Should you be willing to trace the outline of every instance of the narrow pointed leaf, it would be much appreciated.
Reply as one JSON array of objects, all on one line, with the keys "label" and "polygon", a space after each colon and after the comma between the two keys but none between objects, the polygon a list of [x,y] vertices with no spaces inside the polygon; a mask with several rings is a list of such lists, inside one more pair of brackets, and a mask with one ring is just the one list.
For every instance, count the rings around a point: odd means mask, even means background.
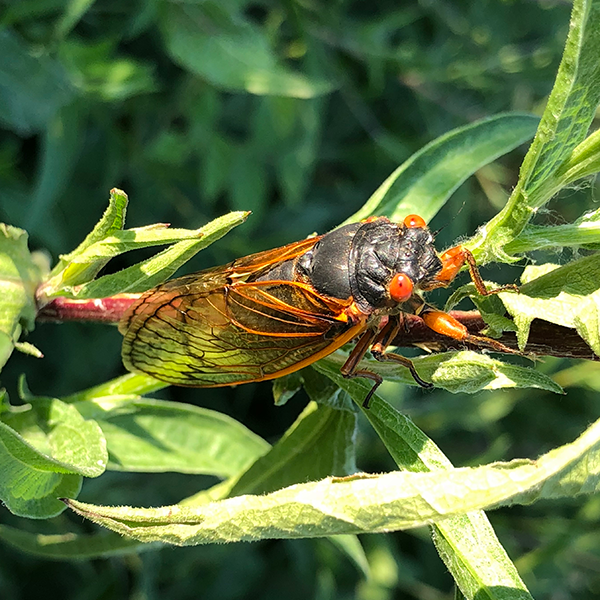
[{"label": "narrow pointed leaf", "polygon": [[388,216],[393,222],[400,222],[407,214],[416,213],[429,222],[442,207],[452,194],[465,180],[479,169],[533,137],[539,120],[530,114],[507,113],[484,119],[452,131],[435,140],[416,153],[395,171],[387,179],[360,210],[345,222],[355,222],[373,215]]},{"label": "narrow pointed leaf", "polygon": [[109,532],[92,535],[84,535],[72,533],[54,534],[36,534],[5,525],[0,525],[0,540],[16,549],[41,558],[57,560],[84,560],[136,553],[153,549],[153,545],[147,544]]},{"label": "narrow pointed leaf", "polygon": [[77,290],[73,290],[75,296],[80,299],[105,297],[123,293],[136,293],[144,291],[167,280],[180,267],[197,253],[225,235],[234,227],[244,222],[249,213],[240,211],[227,214],[215,220],[198,230],[198,237],[194,239],[181,241],[149,259],[114,274],[104,276],[81,286]]},{"label": "narrow pointed leaf", "polygon": [[560,188],[561,169],[569,160],[573,151],[584,140],[600,103],[600,62],[597,57],[600,46],[600,3],[596,0],[574,0],[569,32],[559,71],[534,140],[522,164],[519,180],[505,208],[467,244],[479,262],[483,263],[493,260],[511,260],[502,247],[521,233],[538,208],[544,205]]},{"label": "narrow pointed leaf", "polygon": [[425,472],[395,472],[378,475],[358,475],[295,485],[269,494],[257,496],[239,496],[192,508],[177,505],[151,509],[124,507],[105,507],[65,499],[66,504],[80,515],[120,533],[145,541],[160,541],[180,545],[279,538],[313,537],[346,533],[394,531],[438,522],[454,515],[506,505],[596,493],[600,486],[600,420],[572,443],[556,449],[535,460],[515,460],[508,463],[495,463],[479,467]]}]

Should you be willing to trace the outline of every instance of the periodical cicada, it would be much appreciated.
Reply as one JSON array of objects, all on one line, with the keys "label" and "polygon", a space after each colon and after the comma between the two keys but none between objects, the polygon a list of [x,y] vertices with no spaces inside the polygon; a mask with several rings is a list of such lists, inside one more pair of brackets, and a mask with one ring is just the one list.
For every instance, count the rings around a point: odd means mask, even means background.
[{"label": "periodical cicada", "polygon": [[365,404],[382,380],[378,374],[358,366],[368,349],[376,360],[396,362],[408,368],[416,382],[425,388],[433,385],[421,379],[410,359],[386,350],[402,326],[403,313],[418,314],[429,328],[446,336],[504,352],[514,352],[495,340],[470,334],[465,326],[448,314],[428,306],[419,293],[449,284],[466,262],[479,294],[488,295],[517,286],[504,286],[494,290],[486,290],[471,253],[459,245],[439,255],[434,246],[434,237],[421,217],[409,214],[400,225],[381,217],[373,217],[364,221],[342,226],[326,234],[241,258],[224,265],[172,280],[146,292],[128,309],[119,326],[124,338],[122,354],[125,366],[131,371],[144,373],[170,384],[194,387],[216,387],[273,379],[298,370],[328,355],[353,340],[358,340],[340,372],[347,377],[365,377],[375,382]]}]

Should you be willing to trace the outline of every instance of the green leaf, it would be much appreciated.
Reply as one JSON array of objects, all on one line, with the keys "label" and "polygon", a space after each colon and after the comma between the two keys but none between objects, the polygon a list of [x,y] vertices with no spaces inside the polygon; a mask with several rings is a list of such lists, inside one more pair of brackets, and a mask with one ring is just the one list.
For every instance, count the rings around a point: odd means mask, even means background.
[{"label": "green leaf", "polygon": [[277,124],[278,144],[274,150],[276,176],[286,205],[296,205],[304,199],[311,182],[315,163],[318,157],[325,112],[325,101],[321,98],[304,100],[270,97],[267,102],[268,120],[264,128],[256,133],[256,143],[271,139],[272,123]]},{"label": "green leaf", "polygon": [[71,472],[90,477],[96,477],[102,474],[106,468],[108,460],[106,441],[98,424],[92,420],[85,420],[74,407],[55,398],[35,397],[28,397],[29,404],[24,407],[17,407],[3,414],[3,421],[12,428],[39,452],[57,461]]},{"label": "green leaf", "polygon": [[[63,256],[52,271],[51,276],[38,291],[38,298],[47,299],[57,295],[76,297],[82,299],[112,296],[121,293],[132,293],[144,291],[168,279],[177,269],[198,252],[217,240],[248,217],[248,212],[233,212],[216,219],[198,230],[172,229],[162,224],[127,230],[123,230],[128,199],[125,193],[115,188],[111,190],[108,208],[93,230],[75,250]],[[173,244],[155,256],[117,273],[94,279],[110,259],[129,251],[165,244]]]},{"label": "green leaf", "polygon": [[142,395],[151,393],[168,387],[168,385],[153,378],[146,375],[129,373],[104,383],[63,398],[62,401],[70,403],[88,401],[92,401],[96,398],[104,396],[121,395]]},{"label": "green leaf", "polygon": [[36,534],[21,530],[5,525],[0,525],[0,540],[17,549],[41,558],[59,560],[83,560],[94,558],[113,556],[119,556],[154,549],[153,545],[147,544],[109,532],[92,535],[84,535],[72,533],[52,534]]},{"label": "green leaf", "polygon": [[62,496],[76,497],[80,490],[82,477],[73,473],[71,468],[37,451],[10,427],[0,421],[0,499],[13,514],[30,518],[48,518],[58,515],[65,509],[57,499]]},{"label": "green leaf", "polygon": [[202,159],[200,180],[202,193],[211,206],[216,203],[220,195],[224,192],[231,170],[231,166],[234,150],[226,138],[215,133],[203,154]]},{"label": "green leaf", "polygon": [[296,372],[274,379],[272,386],[274,402],[277,406],[282,406],[296,394],[302,387],[303,380],[302,375],[298,372]]},{"label": "green leaf", "polygon": [[[216,219],[193,233],[192,238],[180,241],[156,255],[131,267],[114,274],[104,276],[80,286],[70,292],[79,299],[106,297],[122,293],[137,293],[145,291],[165,281],[180,267],[197,253],[225,235],[234,227],[244,222],[249,213],[245,212],[233,212]],[[143,247],[148,243],[142,242],[138,247]],[[129,244],[126,248],[131,249],[135,244]]]},{"label": "green leaf", "polygon": [[93,244],[70,261],[62,277],[62,285],[74,286],[91,281],[110,259],[126,252],[139,249],[161,245],[175,244],[181,241],[198,241],[203,235],[202,230],[170,229],[166,225],[159,224],[151,226],[119,231]]},{"label": "green leaf", "polygon": [[507,310],[513,317],[517,330],[517,335],[520,348],[524,348],[527,342],[531,322],[537,318],[566,327],[575,328],[580,336],[584,339],[596,354],[600,356],[600,253],[579,259],[561,267],[549,264],[527,267],[522,276],[523,285],[519,294],[499,294]]},{"label": "green leaf", "polygon": [[371,573],[370,566],[363,547],[358,537],[353,535],[338,535],[329,537],[329,541],[348,557],[365,578],[369,578]]},{"label": "green leaf", "polygon": [[241,13],[228,14],[226,4],[206,1],[195,5],[168,3],[162,19],[164,39],[169,53],[175,61],[185,68],[207,80],[211,84],[228,91],[243,91],[258,95],[273,95],[307,99],[331,92],[335,86],[326,78],[310,77],[292,70],[280,62],[271,47],[268,35],[245,19]]},{"label": "green leaf", "polygon": [[387,532],[441,522],[451,516],[507,505],[530,503],[540,499],[570,498],[578,494],[594,494],[600,489],[600,420],[572,443],[555,449],[536,460],[514,460],[508,463],[493,463],[485,466],[425,472],[395,472],[378,475],[358,475],[295,485],[266,495],[234,497],[198,507],[173,506],[150,509],[137,509],[129,507],[103,507],[71,500],[64,500],[76,513],[120,533],[145,541],[160,541],[180,545],[279,538],[312,537],[345,533]]},{"label": "green leaf", "polygon": [[200,506],[228,497],[251,493],[263,493],[276,490],[299,481],[316,480],[332,474],[344,475],[355,472],[356,413],[349,398],[327,379],[309,369],[305,369],[303,373],[306,379],[310,397],[326,404],[311,402],[271,450],[259,459],[240,477],[230,479],[198,493],[180,502],[181,506]]},{"label": "green leaf", "polygon": [[41,137],[40,152],[40,161],[34,186],[26,203],[26,208],[22,212],[21,221],[31,237],[35,236],[46,244],[56,243],[64,226],[63,221],[55,216],[60,212],[57,206],[62,196],[68,192],[70,182],[82,151],[86,114],[84,103],[75,102],[59,110],[48,123]]},{"label": "green leaf", "polygon": [[589,175],[596,174],[600,169],[600,130],[597,130],[591,134],[573,150],[568,160],[562,164],[560,168],[557,172],[557,180],[562,188],[571,183]]},{"label": "green leaf", "polygon": [[231,204],[234,209],[247,209],[260,218],[264,214],[268,198],[267,193],[267,174],[264,166],[256,161],[256,150],[248,146],[243,146],[235,151],[232,158],[232,165],[230,174],[229,189]]},{"label": "green leaf", "polygon": [[387,216],[394,222],[401,222],[406,215],[417,213],[429,222],[437,213],[456,189],[477,170],[534,136],[538,120],[535,116],[516,113],[507,113],[484,119],[452,131],[435,140],[416,153],[392,173],[361,209],[345,222],[355,222],[373,215]]},{"label": "green leaf", "polygon": [[27,245],[28,235],[22,230],[0,223],[0,369],[5,365],[19,339],[22,329],[29,330],[33,329],[36,311],[35,296],[35,290],[41,278],[40,270],[33,260]]},{"label": "green leaf", "polygon": [[[139,61],[129,57],[124,58],[118,46],[118,41],[111,36],[84,40],[79,36],[70,36],[59,43],[59,55],[63,63],[68,70],[72,81],[76,84],[87,105],[91,106],[99,102],[118,103],[134,97],[156,92],[159,87],[156,80],[154,65]],[[76,2],[86,2],[90,0],[72,0]],[[58,30],[58,36],[63,33]]]},{"label": "green leaf", "polygon": [[57,263],[52,272],[52,276],[61,270],[69,263],[74,260],[90,247],[110,236],[115,234],[123,229],[125,225],[126,213],[128,202],[128,197],[126,193],[116,188],[110,189],[109,200],[109,204],[102,216],[93,229],[79,245],[71,253],[61,256],[61,260]]},{"label": "green leaf", "polygon": [[74,96],[74,90],[62,65],[48,54],[29,47],[21,37],[12,31],[1,29],[0,34],[0,55],[2,59],[0,66],[0,119],[10,128],[23,134],[30,134],[40,130],[49,122],[59,109],[69,103]]},{"label": "green leaf", "polygon": [[68,0],[64,11],[57,24],[55,34],[57,38],[62,38],[68,34],[79,21],[95,1],[96,0]]},{"label": "green leaf", "polygon": [[520,233],[536,211],[548,201],[574,174],[567,175],[563,169],[574,167],[570,160],[573,152],[583,160],[588,152],[584,149],[575,150],[577,146],[583,142],[600,102],[600,63],[597,58],[600,45],[600,3],[594,0],[574,0],[570,29],[558,74],[535,137],[521,168],[519,180],[505,208],[480,231],[468,245],[480,264],[497,259],[510,261],[503,247]]},{"label": "green leaf", "polygon": [[132,472],[159,472],[172,471],[184,473],[209,474],[224,478],[238,475],[269,450],[269,444],[235,420],[215,411],[184,404],[132,396],[107,395],[76,402],[72,406],[86,418],[98,423],[105,436],[110,458],[108,469]]},{"label": "green leaf", "polygon": [[521,253],[552,248],[583,246],[589,246],[594,247],[600,244],[600,208],[583,215],[573,223],[549,227],[543,226],[527,225],[517,238],[506,245],[505,250],[510,253]]},{"label": "green leaf", "polygon": [[530,207],[539,207],[550,198],[536,192],[562,165],[576,147],[584,140],[600,102],[600,64],[597,59],[597,53],[600,46],[600,4],[594,0],[576,0],[573,5],[569,33],[556,80],[534,140],[521,168],[520,178],[523,191]]},{"label": "green leaf", "polygon": [[[241,477],[229,492],[230,497],[250,493],[255,494],[269,492],[299,481],[316,480],[331,474],[345,475],[355,472],[355,432],[357,423],[354,411],[311,402],[293,424],[267,454],[257,460]],[[333,392],[338,396],[341,390],[337,389]]]},{"label": "green leaf", "polygon": [[55,290],[65,286],[76,285],[93,279],[115,254],[108,256],[93,254],[86,259],[86,252],[104,240],[120,232],[124,228],[128,196],[122,191],[114,188],[110,191],[109,204],[100,220],[77,248],[68,254],[61,256],[58,262],[52,270],[50,279],[45,284],[40,292],[51,296]]},{"label": "green leaf", "polygon": [[[546,375],[531,368],[517,366],[494,359],[486,354],[470,351],[455,352],[437,353],[430,355],[411,359],[421,377],[441,388],[454,393],[467,393],[472,394],[484,389],[517,388],[538,388],[562,394],[562,389]],[[388,362],[381,362],[371,359],[363,360],[360,367],[379,374],[385,379],[410,385],[417,385],[407,368]],[[316,363],[315,368],[329,377],[339,375],[339,369],[348,357],[341,352],[337,352]],[[372,384],[365,382],[365,397]]]}]

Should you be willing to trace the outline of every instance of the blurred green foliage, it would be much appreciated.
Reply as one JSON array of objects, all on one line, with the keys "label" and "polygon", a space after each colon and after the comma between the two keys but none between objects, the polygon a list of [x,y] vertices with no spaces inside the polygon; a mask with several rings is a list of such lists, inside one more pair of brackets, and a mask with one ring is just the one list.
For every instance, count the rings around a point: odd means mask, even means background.
[{"label": "blurred green foliage", "polygon": [[[190,270],[325,231],[353,214],[396,167],[425,144],[451,129],[503,110],[540,111],[555,76],[567,32],[570,6],[562,2],[543,1],[299,2],[220,2],[3,0],[0,13],[0,220],[28,230],[31,248],[48,250],[54,262],[84,239],[104,209],[108,189],[118,185],[130,196],[129,222],[137,227],[157,222],[195,228],[230,210],[253,210],[247,222],[201,254]],[[330,540],[281,541],[151,551],[92,561],[53,563],[0,546],[0,595],[3,599],[56,598],[80,599],[159,598],[451,598],[452,581],[424,529],[406,533],[362,537],[370,568],[370,578]],[[440,390],[427,394],[389,381],[382,392],[434,439],[456,465],[473,465],[519,457],[533,457],[575,438],[596,417],[600,372],[593,364],[578,366],[551,358],[537,367],[569,388],[567,397],[518,389],[454,396]],[[534,597],[596,598],[600,590],[600,545],[595,534],[600,505],[594,496],[570,502],[549,502],[490,513],[492,523]],[[121,374],[119,333],[106,325],[40,325],[28,338],[47,355],[42,361],[14,354],[1,380],[15,402],[18,374],[25,372],[32,392],[60,397]],[[478,172],[477,178],[461,187],[431,226],[442,227],[440,247],[468,234],[498,211],[515,181],[522,154],[517,153]],[[274,408],[269,383],[216,391],[168,389],[161,396],[227,412],[269,441],[275,441],[301,411],[306,398],[298,395],[284,407]],[[86,482],[80,500],[146,506],[174,503],[203,487],[194,475],[110,473]],[[395,467],[369,424],[360,422],[359,467],[373,473]],[[28,522],[3,512],[3,523],[40,533],[91,532],[92,527],[64,514],[50,521]],[[584,211],[590,194],[574,190],[539,221],[570,222]],[[514,281],[516,270],[492,276]]]}]

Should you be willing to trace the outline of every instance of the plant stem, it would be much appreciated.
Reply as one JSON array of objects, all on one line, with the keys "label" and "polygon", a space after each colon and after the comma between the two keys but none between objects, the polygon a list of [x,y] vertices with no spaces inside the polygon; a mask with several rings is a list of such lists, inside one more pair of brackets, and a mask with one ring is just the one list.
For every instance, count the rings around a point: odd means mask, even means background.
[{"label": "plant stem", "polygon": [[118,323],[126,310],[139,296],[139,294],[120,294],[104,298],[89,299],[81,300],[63,297],[54,298],[40,308],[36,317],[37,322],[56,322],[77,321],[111,323]]}]

